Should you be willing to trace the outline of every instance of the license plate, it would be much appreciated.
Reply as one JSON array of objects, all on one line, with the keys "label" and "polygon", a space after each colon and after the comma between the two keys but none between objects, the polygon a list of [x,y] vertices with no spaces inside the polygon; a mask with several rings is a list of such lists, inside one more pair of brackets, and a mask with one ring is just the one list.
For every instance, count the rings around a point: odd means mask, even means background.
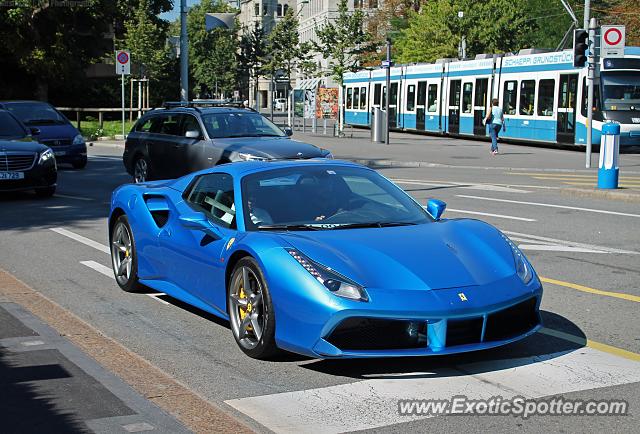
[{"label": "license plate", "polygon": [[53,154],[57,157],[66,155],[67,152],[65,151],[58,151]]},{"label": "license plate", "polygon": [[0,172],[0,180],[15,180],[24,179],[24,173],[22,172]]}]

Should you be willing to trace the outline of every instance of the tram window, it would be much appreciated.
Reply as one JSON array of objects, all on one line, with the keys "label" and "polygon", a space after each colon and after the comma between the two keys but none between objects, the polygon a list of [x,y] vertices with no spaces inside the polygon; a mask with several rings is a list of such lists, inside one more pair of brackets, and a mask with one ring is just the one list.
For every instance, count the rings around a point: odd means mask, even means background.
[{"label": "tram window", "polygon": [[383,86],[382,89],[381,107],[383,109],[387,108],[386,107],[386,97],[387,91],[386,86]]},{"label": "tram window", "polygon": [[521,115],[532,116],[534,113],[535,89],[535,80],[525,80],[521,82],[519,114]]},{"label": "tram window", "polygon": [[427,83],[425,82],[418,82],[417,103],[417,105],[422,106],[424,106],[426,101],[426,93]]},{"label": "tram window", "polygon": [[373,104],[376,105],[380,105],[381,99],[381,84],[375,84],[374,87],[374,95]]},{"label": "tram window", "polygon": [[397,105],[398,95],[398,83],[391,83],[389,98],[390,98],[389,102],[390,106],[395,106]]},{"label": "tram window", "polygon": [[353,109],[358,111],[360,103],[359,102],[359,88],[354,88],[353,91]]},{"label": "tram window", "polygon": [[407,102],[406,107],[407,111],[413,111],[415,108],[415,85],[409,85],[407,89]]},{"label": "tram window", "polygon": [[[583,78],[582,95],[582,115],[586,117],[588,112],[587,113],[588,100],[587,102],[588,93],[587,95],[588,89],[586,82],[586,78]],[[600,97],[600,89],[597,83],[594,87],[594,98],[593,100],[594,114],[598,114],[601,110]]]},{"label": "tram window", "polygon": [[353,88],[347,88],[346,106],[348,110],[352,109],[352,98]]},{"label": "tram window", "polygon": [[427,111],[430,112],[436,112],[437,108],[437,84],[430,84],[428,88],[428,102],[427,100],[428,106]]},{"label": "tram window", "polygon": [[367,88],[365,87],[361,87],[360,90],[360,109],[362,110],[366,110],[367,106]]},{"label": "tram window", "polygon": [[539,116],[553,116],[554,108],[555,80],[551,79],[546,79],[544,80],[540,80],[539,84],[538,95],[538,107],[537,112]]},{"label": "tram window", "polygon": [[472,102],[473,84],[471,83],[464,83],[463,92],[463,113],[471,113],[472,109]]},{"label": "tram window", "polygon": [[516,114],[517,92],[517,81],[508,81],[504,83],[503,96],[503,110],[504,114],[511,115]]}]

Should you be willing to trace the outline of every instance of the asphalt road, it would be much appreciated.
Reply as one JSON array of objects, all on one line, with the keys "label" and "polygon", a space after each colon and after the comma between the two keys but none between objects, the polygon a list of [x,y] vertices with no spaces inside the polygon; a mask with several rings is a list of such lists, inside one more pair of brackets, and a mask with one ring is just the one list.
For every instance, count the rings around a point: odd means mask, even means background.
[{"label": "asphalt road", "polygon": [[[637,432],[640,395],[640,326],[637,319],[640,294],[640,204],[559,194],[554,188],[562,180],[537,179],[525,173],[540,173],[546,161],[556,169],[575,167],[581,157],[574,152],[523,147],[504,147],[503,169],[487,170],[483,159],[469,160],[462,157],[474,156],[473,142],[440,138],[443,155],[433,149],[431,159],[447,158],[459,164],[428,168],[384,168],[379,170],[422,202],[431,196],[447,201],[449,218],[479,218],[497,226],[520,245],[546,283],[542,306],[546,330],[511,346],[489,351],[455,356],[412,359],[361,361],[323,361],[293,357],[271,363],[248,359],[237,347],[226,322],[165,297],[127,294],[119,290],[112,277],[107,246],[106,220],[111,190],[129,180],[120,160],[121,148],[99,145],[90,148],[89,166],[82,172],[64,168],[60,173],[58,195],[46,201],[27,194],[0,197],[0,267],[12,274],[201,395],[260,431],[297,432],[335,432],[373,429],[382,432],[431,431],[510,432],[517,428],[527,431],[569,431]],[[527,419],[497,416],[442,416],[430,418],[398,415],[398,399],[450,398],[456,394],[476,398],[524,396],[535,399],[558,395],[573,399],[624,399],[630,403],[630,416],[535,416]],[[325,140],[337,157],[355,153],[337,141]],[[524,167],[508,160],[511,149],[529,156]],[[520,177],[507,167],[523,167]]]}]

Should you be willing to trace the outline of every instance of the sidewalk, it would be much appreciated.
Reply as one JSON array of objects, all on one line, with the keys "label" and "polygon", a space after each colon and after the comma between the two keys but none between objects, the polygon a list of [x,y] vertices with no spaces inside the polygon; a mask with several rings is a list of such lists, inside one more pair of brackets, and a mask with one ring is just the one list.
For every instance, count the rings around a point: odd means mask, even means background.
[{"label": "sidewalk", "polygon": [[0,406],[3,418],[1,431],[26,433],[63,432],[129,433],[151,431],[159,433],[186,433],[191,432],[172,417],[141,396],[117,377],[107,371],[50,327],[16,304],[0,297]]}]

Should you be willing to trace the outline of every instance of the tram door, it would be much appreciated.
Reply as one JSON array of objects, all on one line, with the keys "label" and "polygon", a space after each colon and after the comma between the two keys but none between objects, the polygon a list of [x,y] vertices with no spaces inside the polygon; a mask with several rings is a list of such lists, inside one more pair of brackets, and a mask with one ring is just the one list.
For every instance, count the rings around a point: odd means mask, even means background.
[{"label": "tram door", "polygon": [[426,116],[426,112],[425,108],[426,104],[426,100],[427,82],[425,81],[418,82],[417,93],[416,118],[416,129],[423,131],[425,130]]},{"label": "tram door", "polygon": [[488,84],[489,78],[484,78],[482,79],[476,79],[475,84],[474,107],[474,135],[482,136],[486,136],[486,129],[483,124],[483,120],[486,114],[487,104]]},{"label": "tram door", "polygon": [[560,74],[560,80],[558,100],[557,139],[557,143],[575,143],[576,123],[576,112],[577,92],[578,74]]},{"label": "tram door", "polygon": [[461,80],[452,80],[450,83],[449,99],[448,116],[448,133],[459,134],[460,116],[461,83]]}]

